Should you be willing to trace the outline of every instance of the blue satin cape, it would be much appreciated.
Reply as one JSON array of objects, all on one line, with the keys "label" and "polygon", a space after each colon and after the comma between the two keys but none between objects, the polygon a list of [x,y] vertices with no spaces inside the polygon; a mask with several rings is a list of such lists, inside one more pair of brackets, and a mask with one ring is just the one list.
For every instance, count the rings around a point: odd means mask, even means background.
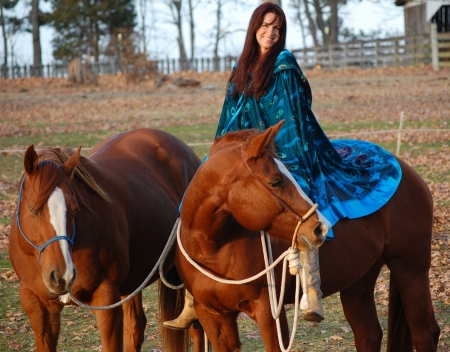
[{"label": "blue satin cape", "polygon": [[[402,174],[401,168],[394,156],[377,145],[364,141],[344,139],[340,140],[329,140],[320,126],[311,109],[312,97],[310,86],[292,53],[284,49],[277,58],[272,81],[266,94],[258,100],[241,94],[237,97],[232,96],[233,84],[229,83],[216,135],[216,139],[227,132],[253,128],[263,130],[285,119],[284,125],[276,137],[276,150],[281,161],[286,165],[299,185],[312,200],[319,205],[319,209],[330,222],[332,226],[340,219],[362,217],[378,210],[392,197],[398,187]],[[333,238],[332,228],[327,235],[328,239]]]}]

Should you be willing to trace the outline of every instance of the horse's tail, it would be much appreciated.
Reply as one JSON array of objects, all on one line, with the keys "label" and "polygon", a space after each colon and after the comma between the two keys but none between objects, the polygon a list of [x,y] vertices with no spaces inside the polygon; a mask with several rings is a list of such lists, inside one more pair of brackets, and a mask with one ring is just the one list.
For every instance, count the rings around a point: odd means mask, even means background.
[{"label": "horse's tail", "polygon": [[407,322],[402,300],[399,293],[398,286],[391,272],[390,278],[389,293],[389,303],[388,326],[388,342],[387,352],[412,352],[413,350],[411,331]]},{"label": "horse's tail", "polygon": [[[159,280],[159,330],[162,337],[162,350],[169,352],[188,352],[190,340],[188,330],[174,330],[163,327],[162,323],[165,321],[174,319],[181,313],[184,303],[184,289],[180,290],[174,290],[168,287]],[[175,285],[181,284],[181,281],[174,266],[165,276],[166,280]]]}]

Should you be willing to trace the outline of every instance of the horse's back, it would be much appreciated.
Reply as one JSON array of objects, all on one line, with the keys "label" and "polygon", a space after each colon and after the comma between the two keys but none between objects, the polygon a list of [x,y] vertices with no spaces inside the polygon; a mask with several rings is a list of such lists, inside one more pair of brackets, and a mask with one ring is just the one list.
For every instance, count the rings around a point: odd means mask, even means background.
[{"label": "horse's back", "polygon": [[111,137],[103,141],[94,147],[88,155],[89,159],[94,161],[109,168],[114,172],[121,174],[125,171],[129,175],[136,179],[134,175],[140,175],[146,172],[148,177],[146,181],[157,183],[161,187],[169,191],[167,187],[176,188],[178,194],[183,194],[200,163],[200,161],[195,153],[183,142],[177,138],[163,131],[154,129],[144,128],[120,134]]},{"label": "horse's back", "polygon": [[200,161],[193,151],[182,141],[167,133],[152,129],[139,129],[113,136],[95,146],[88,156],[91,174],[111,198],[111,204],[106,204],[88,195],[95,212],[102,215],[100,220],[85,221],[76,228],[103,237],[122,263],[129,262],[128,276],[121,286],[121,294],[127,294],[141,283],[159,257],[166,243],[176,219],[178,208],[184,193],[199,165]]}]

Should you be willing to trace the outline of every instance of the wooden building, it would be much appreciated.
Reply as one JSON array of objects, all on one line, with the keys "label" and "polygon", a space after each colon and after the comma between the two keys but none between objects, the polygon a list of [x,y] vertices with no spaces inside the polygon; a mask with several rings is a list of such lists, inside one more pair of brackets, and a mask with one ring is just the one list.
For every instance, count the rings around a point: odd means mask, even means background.
[{"label": "wooden building", "polygon": [[438,33],[450,33],[450,0],[396,0],[395,5],[404,7],[405,29],[405,34],[406,36],[418,34],[426,34],[430,33],[430,23],[436,23]]}]

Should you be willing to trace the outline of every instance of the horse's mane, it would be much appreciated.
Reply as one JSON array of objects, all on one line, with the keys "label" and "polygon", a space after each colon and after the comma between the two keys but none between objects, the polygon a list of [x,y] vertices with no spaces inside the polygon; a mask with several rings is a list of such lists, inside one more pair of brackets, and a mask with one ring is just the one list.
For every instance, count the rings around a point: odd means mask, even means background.
[{"label": "horse's mane", "polygon": [[[230,145],[234,143],[243,143],[251,140],[262,133],[262,131],[257,129],[248,129],[244,130],[240,130],[235,132],[229,132],[222,136],[217,138],[212,146],[210,150],[210,154],[214,153],[215,151],[224,147],[227,145]],[[275,154],[275,144],[269,147],[271,152]]]},{"label": "horse's mane", "polygon": [[[39,209],[41,208],[63,176],[59,169],[70,157],[75,152],[71,149],[67,148],[63,149],[57,148],[44,148],[38,152],[39,162],[35,178],[35,182],[39,180],[39,190],[34,208]],[[110,202],[111,201],[108,195],[97,183],[84,166],[87,163],[92,163],[94,162],[80,155],[80,160],[75,168],[72,176],[69,181],[77,199],[85,208],[92,212],[92,210],[83,198],[80,193],[77,186],[76,180],[82,183],[103,200]]]}]

